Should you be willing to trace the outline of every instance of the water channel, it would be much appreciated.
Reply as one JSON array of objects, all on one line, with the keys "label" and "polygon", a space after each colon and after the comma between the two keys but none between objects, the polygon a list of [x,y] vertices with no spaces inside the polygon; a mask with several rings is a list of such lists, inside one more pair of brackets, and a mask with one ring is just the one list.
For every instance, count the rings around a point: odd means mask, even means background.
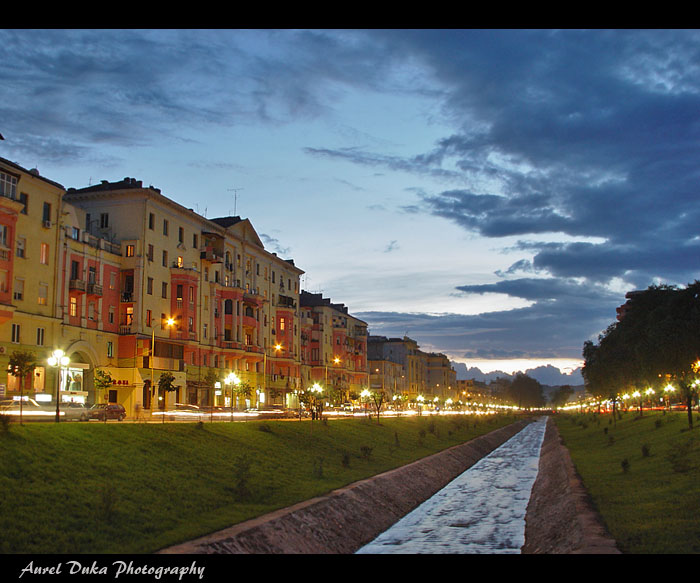
[{"label": "water channel", "polygon": [[533,484],[537,476],[540,452],[544,436],[546,421],[544,417],[532,423],[470,468],[371,542],[358,550],[358,554],[473,554],[481,553],[518,554],[524,542],[525,516]]}]

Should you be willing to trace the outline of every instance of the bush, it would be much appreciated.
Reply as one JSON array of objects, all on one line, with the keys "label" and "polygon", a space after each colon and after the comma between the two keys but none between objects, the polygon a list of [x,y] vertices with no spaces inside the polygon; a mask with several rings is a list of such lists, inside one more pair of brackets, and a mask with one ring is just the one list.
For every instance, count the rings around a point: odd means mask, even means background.
[{"label": "bush", "polygon": [[271,428],[268,424],[264,423],[258,425],[258,430],[264,432],[268,433],[272,433],[272,429]]},{"label": "bush", "polygon": [[642,457],[649,457],[650,453],[650,446],[647,444],[643,444],[641,448],[642,453]]},{"label": "bush", "polygon": [[342,451],[341,463],[343,467],[348,468],[350,467],[350,456],[349,452],[345,451],[343,453]]},{"label": "bush", "polygon": [[252,473],[252,468],[253,460],[246,454],[238,456],[234,462],[233,470],[234,472],[234,483],[232,487],[228,487],[227,490],[233,494],[238,500],[246,500],[250,497],[251,493],[249,485]]},{"label": "bush", "polygon": [[626,458],[621,461],[621,466],[624,473],[627,473],[629,469],[630,465],[630,464],[627,458]]},{"label": "bush", "polygon": [[364,445],[360,447],[360,451],[363,458],[365,459],[369,459],[371,455],[373,448],[369,446],[365,445]]}]

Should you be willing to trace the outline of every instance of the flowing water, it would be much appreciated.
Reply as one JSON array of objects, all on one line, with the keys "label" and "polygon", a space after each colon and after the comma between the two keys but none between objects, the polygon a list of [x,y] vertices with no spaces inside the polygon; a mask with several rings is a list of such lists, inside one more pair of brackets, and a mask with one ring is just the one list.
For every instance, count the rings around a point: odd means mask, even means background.
[{"label": "flowing water", "polygon": [[540,452],[545,430],[546,417],[532,423],[470,468],[371,542],[358,550],[357,554],[472,554],[481,553],[518,554],[524,542],[525,516],[533,484],[537,476]]}]

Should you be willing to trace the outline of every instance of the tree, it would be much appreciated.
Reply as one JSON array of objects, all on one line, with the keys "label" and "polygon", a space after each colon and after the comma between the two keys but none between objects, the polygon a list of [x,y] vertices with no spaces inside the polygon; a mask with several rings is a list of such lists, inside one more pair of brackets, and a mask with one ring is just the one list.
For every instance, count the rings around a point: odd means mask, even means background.
[{"label": "tree", "polygon": [[700,282],[696,281],[682,289],[668,285],[652,286],[636,293],[630,298],[624,317],[612,325],[599,337],[597,345],[589,341],[583,345],[584,366],[582,370],[588,391],[595,395],[616,396],[621,392],[638,386],[643,391],[649,387],[658,389],[670,382],[678,385],[685,401],[688,414],[688,425],[692,428],[692,408],[697,396],[697,384],[700,368]]},{"label": "tree", "polygon": [[110,373],[101,369],[96,369],[94,377],[94,384],[97,391],[100,392],[108,390],[114,383],[114,380]]},{"label": "tree", "polygon": [[381,422],[380,421],[380,412],[387,398],[386,392],[382,390],[375,390],[370,392],[370,398],[373,404],[376,411],[377,417],[377,423]]},{"label": "tree", "polygon": [[569,400],[570,396],[574,394],[573,388],[569,385],[562,385],[555,390],[552,394],[550,398],[551,403],[554,407],[558,407],[562,406]]},{"label": "tree", "polygon": [[542,385],[535,379],[523,373],[518,372],[507,390],[508,395],[520,408],[540,407],[544,405],[545,401],[542,391]]},{"label": "tree", "polygon": [[[159,393],[163,395],[163,413],[165,412],[167,402],[166,395],[168,393],[176,390],[177,388],[174,384],[175,378],[173,374],[169,371],[165,371],[159,376],[158,383]],[[163,423],[165,419],[165,415],[163,415]]]},{"label": "tree", "polygon": [[17,378],[20,391],[20,424],[22,424],[23,396],[24,383],[27,376],[33,373],[36,367],[35,356],[32,352],[26,351],[13,351],[10,356],[8,366],[8,372]]}]

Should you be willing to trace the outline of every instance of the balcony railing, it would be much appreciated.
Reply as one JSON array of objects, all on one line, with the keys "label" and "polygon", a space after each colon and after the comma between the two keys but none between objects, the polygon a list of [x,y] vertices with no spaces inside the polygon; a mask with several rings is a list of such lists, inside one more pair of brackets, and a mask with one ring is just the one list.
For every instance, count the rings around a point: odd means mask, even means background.
[{"label": "balcony railing", "polygon": [[83,293],[86,289],[86,283],[84,280],[78,279],[73,279],[69,280],[69,289],[72,290],[83,291]]}]

